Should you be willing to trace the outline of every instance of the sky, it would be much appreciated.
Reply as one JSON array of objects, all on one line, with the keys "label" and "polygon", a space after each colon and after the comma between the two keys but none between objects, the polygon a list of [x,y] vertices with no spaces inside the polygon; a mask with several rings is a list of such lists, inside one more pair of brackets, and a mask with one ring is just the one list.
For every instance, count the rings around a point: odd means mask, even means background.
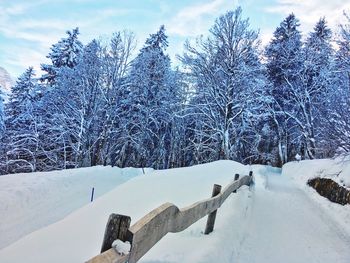
[{"label": "sky", "polygon": [[147,37],[158,30],[160,26],[164,24],[168,35],[169,45],[167,50],[175,66],[177,62],[174,55],[183,53],[183,45],[186,39],[192,40],[201,35],[207,35],[210,28],[218,17],[229,10],[233,10],[239,6],[243,8],[243,16],[249,18],[252,29],[260,29],[260,37],[263,44],[268,43],[275,29],[286,16],[293,12],[301,22],[301,29],[305,35],[311,30],[320,17],[325,16],[330,27],[336,32],[338,24],[345,23],[343,11],[350,12],[350,1],[340,0],[221,0],[0,0],[0,66],[5,68],[15,79],[31,65],[40,75],[40,63],[50,63],[46,56],[50,51],[50,47],[66,35],[66,31],[79,26],[80,39],[85,45],[94,38],[107,41],[114,32],[126,30],[134,32],[138,41],[137,49],[141,48]]}]

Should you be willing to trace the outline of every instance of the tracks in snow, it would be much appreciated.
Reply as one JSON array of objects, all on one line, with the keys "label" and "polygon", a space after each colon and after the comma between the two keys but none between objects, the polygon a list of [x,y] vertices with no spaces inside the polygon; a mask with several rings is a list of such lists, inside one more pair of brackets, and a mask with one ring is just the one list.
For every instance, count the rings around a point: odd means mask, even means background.
[{"label": "tracks in snow", "polygon": [[266,176],[266,188],[262,187],[257,187],[254,191],[251,210],[244,227],[245,234],[241,240],[235,256],[236,260],[231,262],[247,262],[292,263],[327,262],[348,263],[350,256],[350,239],[334,222],[331,217],[327,214],[300,189],[296,187],[292,181],[287,178],[282,177],[275,172],[269,172],[265,169],[260,171],[260,176]]}]

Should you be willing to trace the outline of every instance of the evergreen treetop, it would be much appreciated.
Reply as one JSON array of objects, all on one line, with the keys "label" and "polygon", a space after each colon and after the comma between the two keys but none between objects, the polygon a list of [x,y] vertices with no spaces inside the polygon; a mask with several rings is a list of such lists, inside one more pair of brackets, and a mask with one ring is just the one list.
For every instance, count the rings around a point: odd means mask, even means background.
[{"label": "evergreen treetop", "polygon": [[52,45],[51,50],[47,57],[50,59],[52,64],[42,64],[41,69],[46,72],[41,78],[41,82],[46,82],[50,85],[53,85],[55,83],[55,79],[57,75],[58,70],[63,67],[73,68],[77,63],[79,55],[82,52],[83,44],[78,40],[79,30],[80,29],[76,28],[71,31],[66,32],[68,36],[62,39],[56,44]]}]

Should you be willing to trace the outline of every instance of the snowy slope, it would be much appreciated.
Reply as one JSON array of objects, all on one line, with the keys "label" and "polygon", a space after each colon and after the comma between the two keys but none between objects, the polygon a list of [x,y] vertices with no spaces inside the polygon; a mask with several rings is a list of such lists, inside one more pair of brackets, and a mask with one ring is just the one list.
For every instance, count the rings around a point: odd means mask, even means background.
[{"label": "snowy slope", "polygon": [[89,203],[93,186],[95,189],[95,198],[99,197],[114,188],[118,185],[141,173],[140,169],[128,168],[123,169],[107,167],[97,166],[95,167],[74,169],[62,171],[35,173],[15,174],[0,176],[0,234],[0,249],[37,229],[44,227],[61,219],[73,211]]},{"label": "snowy slope", "polygon": [[334,159],[330,159],[310,160],[298,162],[292,162],[285,165],[282,170],[282,176],[289,178],[313,200],[324,213],[332,217],[342,229],[350,236],[350,205],[342,206],[342,205],[330,202],[324,197],[320,196],[315,190],[307,185],[307,181],[312,178],[318,177],[325,178],[329,178],[335,181],[339,184],[349,189],[350,189],[350,156],[346,157],[341,157]]},{"label": "snowy slope", "polygon": [[[22,257],[17,251],[19,250],[26,254],[26,263],[35,262],[83,262],[99,253],[100,248],[106,222],[110,213],[115,212],[122,214],[130,215],[133,223],[150,211],[163,203],[168,201],[182,207],[210,196],[213,184],[218,183],[224,185],[228,184],[234,177],[234,173],[248,173],[248,168],[240,164],[229,161],[224,161],[198,166],[160,171],[155,171],[149,175],[137,177],[119,186],[112,191],[102,196],[94,202],[71,214],[62,220],[27,236],[0,251],[0,262],[20,262]],[[201,230],[205,227],[202,222],[196,227]]]},{"label": "snowy slope", "polygon": [[346,156],[344,157],[340,157],[332,159],[307,160],[299,162],[291,162],[284,165],[283,170],[283,174],[292,178],[299,184],[302,185],[310,179],[317,177],[325,178],[329,178],[335,181],[340,185],[349,189],[350,189],[350,156]]},{"label": "snowy slope", "polygon": [[[290,262],[306,263],[313,262],[333,262],[348,263],[350,256],[350,236],[340,227],[335,218],[321,207],[309,196],[307,191],[290,176],[281,176],[281,170],[263,166],[251,166],[255,174],[255,188],[242,187],[236,194],[232,194],[218,211],[214,232],[207,236],[203,235],[205,224],[205,218],[180,233],[167,235],[139,261],[144,263],[177,262],[205,263],[214,262],[226,263],[233,262],[267,262],[271,263]],[[213,183],[225,185],[233,179],[235,173],[247,174],[250,168],[231,161],[221,161],[192,167],[152,172],[145,176],[138,176],[121,185],[58,222],[34,232],[0,251],[0,262],[9,263],[21,262],[25,254],[26,263],[49,262],[83,262],[99,253],[105,225],[108,215],[113,212],[130,215],[133,223],[154,208],[165,202],[172,202],[181,207],[210,196]],[[284,168],[283,173],[293,174],[292,168]],[[345,212],[350,215],[349,206],[345,206]]]},{"label": "snowy slope", "polygon": [[344,263],[349,262],[350,252],[350,238],[334,220],[332,217],[319,208],[317,203],[313,202],[303,190],[297,187],[290,178],[274,173],[264,173],[267,177],[266,189],[256,189],[252,205],[250,214],[246,221],[245,228],[249,230],[245,232],[246,236],[239,242],[235,246],[236,262],[245,262],[249,263],[262,262],[276,263],[281,262],[287,263],[330,262]]}]

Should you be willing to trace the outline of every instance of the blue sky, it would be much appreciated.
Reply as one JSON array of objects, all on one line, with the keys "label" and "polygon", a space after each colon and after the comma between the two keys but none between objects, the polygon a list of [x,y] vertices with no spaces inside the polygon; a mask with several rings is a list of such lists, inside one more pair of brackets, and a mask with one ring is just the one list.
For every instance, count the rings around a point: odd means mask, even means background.
[{"label": "blue sky", "polygon": [[301,22],[301,28],[305,33],[311,30],[313,26],[321,16],[326,16],[330,26],[336,31],[336,25],[344,21],[342,14],[344,10],[350,11],[350,1],[338,0],[211,0],[58,0],[0,0],[0,65],[9,71],[12,76],[16,77],[24,71],[27,67],[32,66],[38,71],[41,63],[48,63],[46,56],[51,45],[57,42],[60,38],[65,37],[65,31],[78,26],[81,32],[80,39],[85,44],[94,38],[108,39],[113,32],[120,31],[127,29],[135,33],[138,41],[138,48],[141,47],[148,35],[155,32],[161,24],[165,25],[169,39],[168,53],[175,61],[175,55],[182,52],[183,44],[186,39],[192,39],[201,34],[206,34],[217,17],[229,10],[242,6],[244,16],[249,18],[253,28],[260,29],[262,42],[267,43],[276,27],[288,13],[294,12]]}]

